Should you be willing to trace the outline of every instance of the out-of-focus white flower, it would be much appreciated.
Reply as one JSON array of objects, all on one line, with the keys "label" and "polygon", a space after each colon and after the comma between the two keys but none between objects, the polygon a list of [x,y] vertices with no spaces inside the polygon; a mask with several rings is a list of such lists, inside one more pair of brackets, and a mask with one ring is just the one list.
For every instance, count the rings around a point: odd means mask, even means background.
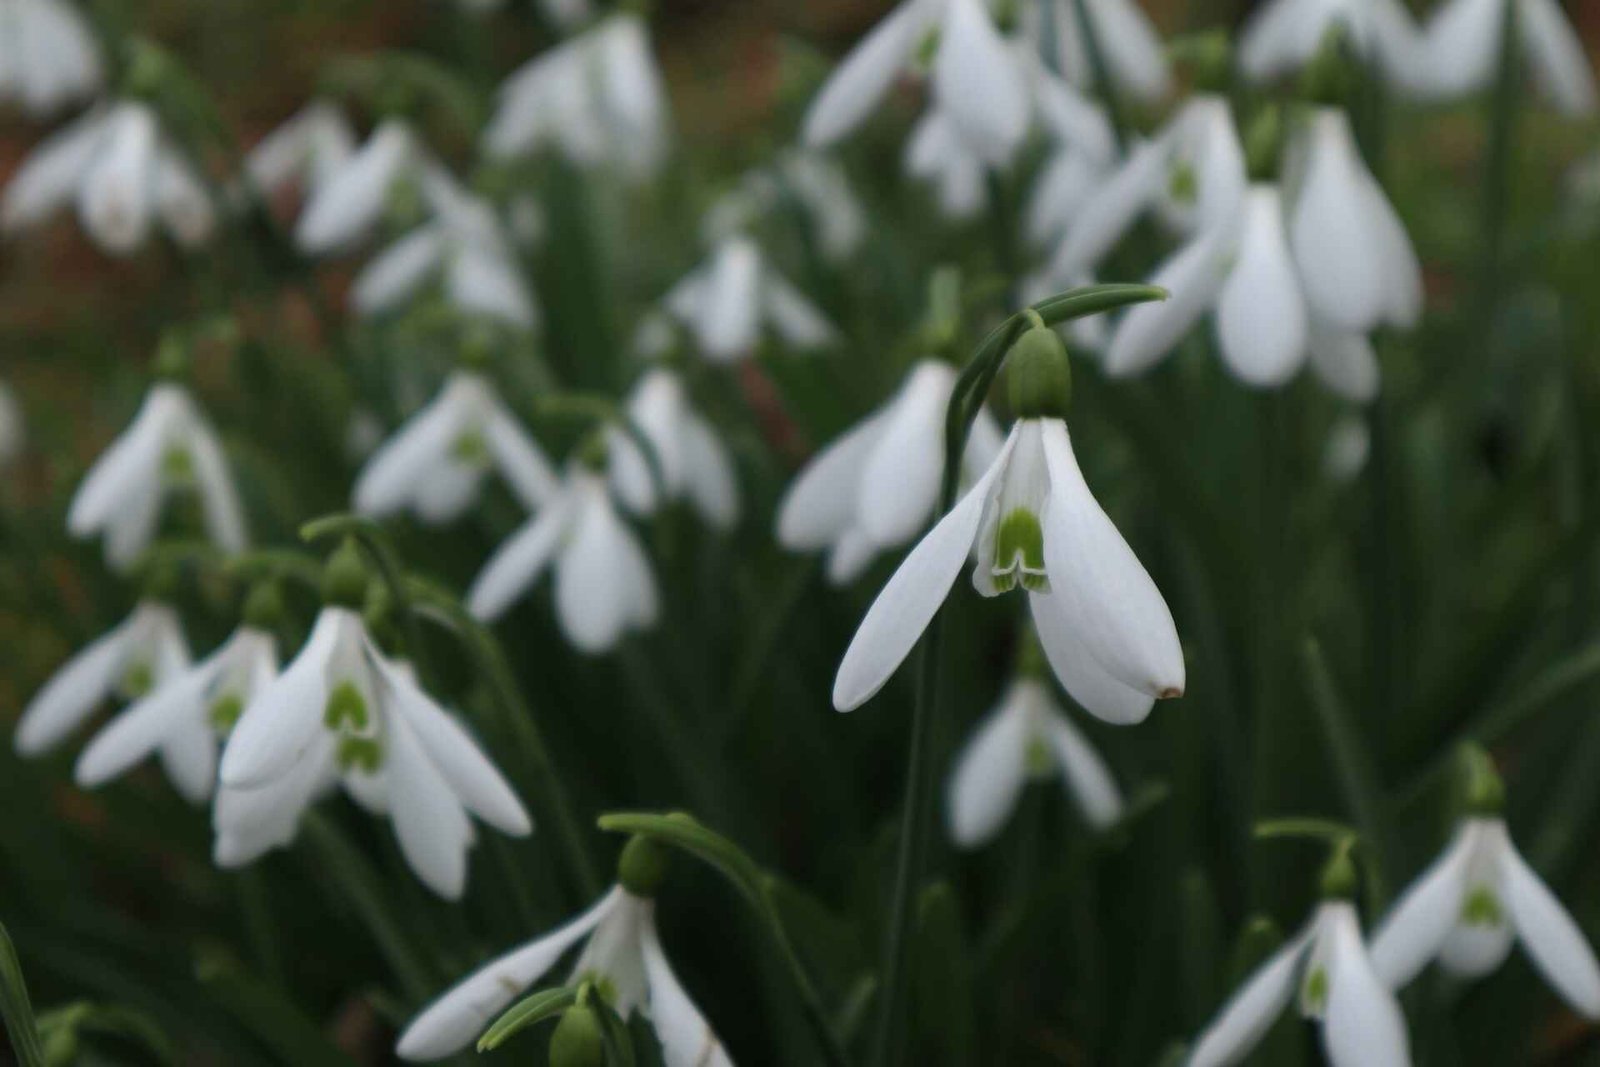
[{"label": "out-of-focus white flower", "polygon": [[381,219],[396,188],[404,181],[420,182],[441,170],[410,125],[402,119],[388,119],[378,126],[358,149],[330,167],[309,197],[295,231],[296,244],[306,254],[319,255],[343,252],[362,240]]},{"label": "out-of-focus white flower", "polygon": [[93,32],[73,6],[61,0],[0,0],[0,100],[15,99],[30,115],[45,116],[73,102],[90,96],[103,84],[104,70]]},{"label": "out-of-focus white flower", "polygon": [[465,888],[468,852],[476,837],[469,814],[514,837],[531,833],[531,821],[515,793],[462,726],[426,694],[403,665],[389,661],[375,645],[356,609],[332,602],[321,611],[307,643],[286,669],[247,705],[224,749],[220,772],[222,787],[214,813],[216,862],[225,867],[239,866],[292,839],[304,809],[336,780],[363,808],[390,817],[404,857],[425,885],[445,899],[458,900]]},{"label": "out-of-focus white flower", "polygon": [[1389,81],[1402,88],[1414,87],[1418,83],[1420,58],[1417,26],[1399,0],[1271,0],[1253,12],[1242,30],[1238,52],[1239,65],[1248,77],[1260,81],[1275,78],[1302,68],[1314,57],[1330,29],[1342,25],[1354,49],[1370,62],[1375,62]]},{"label": "out-of-focus white flower", "polygon": [[555,571],[555,614],[569,642],[585,653],[598,654],[613,648],[627,632],[652,627],[659,615],[658,593],[648,559],[632,531],[616,512],[603,477],[575,462],[557,493],[497,550],[475,580],[468,595],[468,607],[478,619],[496,620],[552,565]]},{"label": "out-of-focus white flower", "polygon": [[1113,128],[1103,108],[1089,101],[1069,84],[1051,73],[1030,54],[1036,112],[1053,150],[1031,190],[1025,216],[1025,233],[1040,247],[1059,239],[1116,163],[1116,143]]},{"label": "out-of-focus white flower", "polygon": [[1325,900],[1306,928],[1263,964],[1236,993],[1196,1043],[1185,1067],[1223,1067],[1243,1061],[1297,994],[1300,1014],[1321,1023],[1322,1044],[1332,1067],[1410,1067],[1409,1047],[1403,1017],[1391,992],[1377,974],[1364,944],[1356,910],[1346,899]]},{"label": "out-of-focus white flower", "polygon": [[251,149],[245,160],[245,174],[264,195],[277,195],[297,185],[309,195],[315,195],[345,168],[356,151],[356,136],[348,121],[338,107],[325,101],[315,101],[296,113],[266,136]]},{"label": "out-of-focus white flower", "polygon": [[5,382],[0,381],[0,467],[7,465],[19,455],[25,443],[26,423],[22,409],[14,393]]},{"label": "out-of-focus white flower", "polygon": [[185,387],[173,382],[161,382],[151,388],[127,430],[95,462],[74,496],[68,514],[68,528],[74,537],[87,538],[104,533],[106,557],[114,568],[124,569],[138,560],[155,535],[164,503],[176,491],[193,491],[199,496],[207,533],[214,544],[228,552],[240,552],[248,545],[243,514],[219,440]]},{"label": "out-of-focus white flower", "polygon": [[933,187],[936,201],[945,217],[953,221],[968,221],[981,214],[986,203],[986,167],[982,159],[964,143],[955,125],[946,114],[935,107],[929,109],[918,121],[905,145],[904,168],[908,175],[929,182]]},{"label": "out-of-focus white flower", "polygon": [[735,191],[719,200],[708,213],[703,230],[708,239],[714,242],[756,224],[757,219],[778,209],[788,195],[803,212],[819,253],[830,261],[839,262],[855,253],[867,233],[866,215],[841,167],[823,153],[792,149],[784,152],[772,166],[747,172]]},{"label": "out-of-focus white flower", "polygon": [[718,242],[708,259],[679,281],[663,299],[664,308],[689,330],[702,354],[714,362],[729,363],[750,355],[761,339],[763,326],[770,327],[783,342],[798,350],[820,348],[836,340],[835,329],[814,306],[767,263],[755,241],[742,234],[733,234]]},{"label": "out-of-focus white flower", "polygon": [[388,441],[376,449],[358,477],[354,492],[354,504],[359,511],[379,517],[408,510],[427,522],[442,523],[456,519],[477,499],[485,473],[493,466],[528,509],[537,509],[557,495],[558,479],[548,460],[507,410],[489,381],[475,372],[454,372],[439,394],[430,404],[411,417]]},{"label": "out-of-focus white flower", "polygon": [[[851,710],[872,697],[903,662],[941,605],[969,556],[974,558],[973,584],[982,595],[995,596],[1021,586],[1028,594],[1035,627],[1052,668],[1067,691],[1088,711],[1111,722],[1132,723],[1146,718],[1156,699],[1182,695],[1186,669],[1172,616],[1158,589],[1091,493],[1078,466],[1061,410],[1065,398],[1046,398],[1034,414],[1018,419],[995,461],[962,498],[918,543],[870,607],[841,663],[832,694],[836,709]],[[1009,359],[1067,358],[1059,339],[1050,329],[1037,326],[1024,333]]]},{"label": "out-of-focus white flower", "polygon": [[839,142],[866,119],[903,73],[926,64],[930,68],[933,104],[960,132],[961,139],[981,160],[994,165],[1007,163],[1026,136],[1031,108],[1025,74],[991,19],[985,0],[904,0],[841,61],[811,105],[804,123],[803,138],[810,147],[825,147]]},{"label": "out-of-focus white flower", "polygon": [[486,149],[493,157],[506,158],[552,145],[579,166],[613,165],[629,176],[645,179],[656,172],[665,158],[669,141],[667,103],[660,76],[651,52],[647,24],[637,15],[621,13],[606,17],[559,46],[533,59],[513,73],[500,90],[498,107],[485,134]]},{"label": "out-of-focus white flower", "polygon": [[1512,4],[1517,37],[1523,51],[1523,61],[1535,85],[1560,111],[1573,116],[1593,115],[1597,108],[1597,89],[1585,47],[1556,0],[1448,0],[1438,8],[1423,30],[1420,85],[1435,95],[1452,98],[1487,89],[1495,82],[1507,19],[1506,3]]},{"label": "out-of-focus white flower", "polygon": [[404,1060],[437,1061],[468,1048],[494,1018],[553,968],[566,953],[581,942],[584,946],[572,968],[572,982],[588,979],[605,984],[607,1006],[625,1020],[637,1012],[648,1018],[661,1044],[664,1067],[732,1067],[732,1061],[671,970],[656,931],[653,896],[618,884],[588,911],[560,927],[490,962],[442,995],[413,1020],[401,1036],[396,1050]]},{"label": "out-of-focus white flower", "polygon": [[246,623],[207,659],[164,680],[149,694],[136,701],[99,732],[82,753],[76,765],[75,778],[86,789],[112,781],[153,753],[158,754],[168,776],[180,793],[196,804],[209,799],[215,782],[219,737],[227,737],[243,710],[278,676],[277,642],[271,633]]},{"label": "out-of-focus white flower", "polygon": [[1106,829],[1120,818],[1123,808],[1121,795],[1105,763],[1053,698],[1046,683],[1030,677],[1015,680],[997,707],[979,725],[959,756],[948,787],[947,808],[951,837],[962,848],[974,848],[991,841],[1011,815],[1027,780],[1060,776],[1088,822],[1097,829]]},{"label": "out-of-focus white flower", "polygon": [[362,314],[377,314],[400,306],[432,279],[441,278],[446,297],[461,312],[494,318],[525,330],[537,327],[539,310],[513,251],[503,236],[501,223],[489,203],[461,189],[442,173],[429,176],[424,183],[425,197],[433,212],[433,219],[394,242],[369,263],[354,282],[350,299]]},{"label": "out-of-focus white flower", "polygon": [[1516,850],[1502,818],[1476,815],[1462,822],[1450,847],[1401,897],[1372,938],[1372,959],[1378,973],[1393,989],[1405,986],[1434,958],[1449,972],[1472,979],[1485,976],[1505,962],[1514,941],[1520,940],[1537,970],[1575,1011],[1589,1020],[1600,1020],[1600,966],[1580,927]]},{"label": "out-of-focus white flower", "polygon": [[646,372],[632,390],[624,405],[627,418],[648,442],[656,467],[627,430],[614,426],[608,429],[608,478],[616,498],[635,514],[650,515],[662,505],[662,490],[668,499],[687,498],[711,526],[726,530],[739,519],[739,492],[733,464],[711,425],[692,408],[684,383],[674,371],[657,367]]},{"label": "out-of-focus white flower", "polygon": [[[945,363],[929,359],[916,364],[894,397],[820,452],[798,474],[779,507],[776,532],[780,544],[793,551],[828,550],[828,578],[837,585],[858,578],[879,552],[905,543],[924,529],[937,504],[945,457],[945,416],[958,373]],[[963,458],[963,469],[969,482],[979,479],[998,456],[1004,437],[986,408],[975,421]]]},{"label": "out-of-focus white flower", "polygon": [[[1171,78],[1165,51],[1157,31],[1135,0],[1086,0],[1085,12],[1104,57],[1111,80],[1118,91],[1145,102],[1155,102],[1170,92]],[[1081,88],[1090,88],[1096,80],[1089,48],[1072,0],[1047,0],[1049,19],[1044,18],[1046,4],[1024,6],[1025,17],[1036,38],[1047,39],[1046,26],[1052,32],[1057,52],[1057,65],[1071,83]]]},{"label": "out-of-focus white flower", "polygon": [[1323,454],[1323,469],[1334,481],[1347,482],[1357,477],[1365,467],[1371,449],[1371,431],[1365,418],[1353,415],[1340,418],[1330,430]]},{"label": "out-of-focus white flower", "polygon": [[25,709],[14,735],[15,750],[22,756],[38,756],[54,748],[86,721],[107,699],[138,700],[187,670],[191,661],[176,613],[169,605],[153,599],[142,600],[125,621],[87,646],[56,672]]},{"label": "out-of-focus white flower", "polygon": [[93,109],[41,143],[17,171],[0,203],[0,229],[10,233],[36,225],[74,203],[83,228],[102,250],[113,255],[128,255],[142,247],[157,223],[182,247],[195,247],[208,240],[215,228],[215,207],[199,175],[160,130],[155,112],[145,103],[126,100]]}]

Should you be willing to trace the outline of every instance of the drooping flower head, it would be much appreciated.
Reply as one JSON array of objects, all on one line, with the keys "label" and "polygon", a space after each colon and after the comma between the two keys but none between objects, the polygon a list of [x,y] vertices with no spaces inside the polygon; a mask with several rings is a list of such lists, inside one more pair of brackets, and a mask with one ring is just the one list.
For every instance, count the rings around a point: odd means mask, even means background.
[{"label": "drooping flower head", "polygon": [[356,136],[348,120],[336,105],[324,101],[314,101],[296,113],[267,135],[251,149],[245,160],[245,176],[263,194],[273,198],[297,186],[307,196],[314,196],[340,173],[356,151]]},{"label": "drooping flower head", "polygon": [[31,115],[42,117],[93,94],[103,82],[104,71],[93,31],[67,0],[0,0],[0,101],[15,99]]},{"label": "drooping flower head", "polygon": [[730,363],[751,355],[768,329],[789,347],[801,351],[821,348],[837,340],[833,325],[767,261],[755,241],[740,231],[718,239],[709,257],[682,279],[663,297],[664,308],[690,332],[699,350],[711,362]]},{"label": "drooping flower head", "polygon": [[1448,0],[1437,7],[1422,33],[1420,87],[1436,96],[1453,98],[1488,89],[1495,79],[1510,14],[1523,55],[1523,65],[1534,84],[1554,106],[1567,115],[1579,117],[1593,114],[1600,105],[1600,96],[1583,42],[1556,0]]},{"label": "drooping flower head", "polygon": [[1025,23],[1042,46],[1055,45],[1055,65],[1073,85],[1083,89],[1095,88],[1096,76],[1088,36],[1091,32],[1104,60],[1107,72],[1116,91],[1149,104],[1160,100],[1171,91],[1172,78],[1165,50],[1158,31],[1136,0],[1086,0],[1083,6],[1088,34],[1073,0],[1048,0],[1044,3],[1024,5]]},{"label": "drooping flower head", "polygon": [[293,234],[298,247],[309,255],[327,255],[347,251],[366,237],[385,214],[393,197],[410,183],[419,186],[426,176],[443,172],[409,122],[401,118],[387,118],[378,125],[360,147],[329,166],[319,183],[311,191]]},{"label": "drooping flower head", "polygon": [[[667,500],[687,498],[710,526],[727,530],[739,519],[739,493],[733,462],[711,424],[692,408],[686,385],[678,373],[661,365],[645,371],[623,404],[632,432],[617,425],[607,429],[608,480],[618,500],[634,514],[651,515]],[[634,436],[634,431],[643,436],[650,449],[648,455]]]},{"label": "drooping flower head", "polygon": [[1418,30],[1405,6],[1396,0],[1272,0],[1254,10],[1241,32],[1238,54],[1240,68],[1248,77],[1261,82],[1299,70],[1312,62],[1330,32],[1342,32],[1352,49],[1369,63],[1375,64],[1389,83],[1401,88],[1416,88],[1419,81],[1420,46]]}]

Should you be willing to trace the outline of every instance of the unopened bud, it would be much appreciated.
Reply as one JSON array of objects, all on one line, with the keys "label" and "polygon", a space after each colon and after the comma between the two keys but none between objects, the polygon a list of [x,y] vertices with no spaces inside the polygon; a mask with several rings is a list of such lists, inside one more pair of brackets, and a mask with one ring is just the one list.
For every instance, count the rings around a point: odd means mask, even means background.
[{"label": "unopened bud", "polygon": [[359,549],[352,539],[346,539],[327,560],[322,581],[322,598],[325,604],[360,611],[365,605],[368,581],[367,571]]},{"label": "unopened bud", "polygon": [[625,845],[618,862],[618,882],[630,893],[637,897],[654,898],[666,874],[669,858],[666,847],[656,841],[641,835],[636,835]]}]

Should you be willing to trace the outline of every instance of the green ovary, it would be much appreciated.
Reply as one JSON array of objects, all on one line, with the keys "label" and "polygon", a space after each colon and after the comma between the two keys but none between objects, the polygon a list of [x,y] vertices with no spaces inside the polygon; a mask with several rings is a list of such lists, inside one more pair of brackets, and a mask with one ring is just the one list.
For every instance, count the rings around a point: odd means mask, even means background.
[{"label": "green ovary", "polygon": [[1020,582],[1027,591],[1047,593],[1050,588],[1046,572],[1043,550],[1043,533],[1037,515],[1025,509],[1019,508],[1010,512],[1000,521],[996,536],[992,573],[995,586],[1002,591],[1010,591]]},{"label": "green ovary", "polygon": [[1503,908],[1494,891],[1489,887],[1480,885],[1472,889],[1463,902],[1460,920],[1466,925],[1473,926],[1498,927],[1503,922]]},{"label": "green ovary", "polygon": [[194,461],[188,449],[180,445],[171,445],[163,452],[160,465],[162,482],[170,487],[184,487],[192,484],[195,476]]}]

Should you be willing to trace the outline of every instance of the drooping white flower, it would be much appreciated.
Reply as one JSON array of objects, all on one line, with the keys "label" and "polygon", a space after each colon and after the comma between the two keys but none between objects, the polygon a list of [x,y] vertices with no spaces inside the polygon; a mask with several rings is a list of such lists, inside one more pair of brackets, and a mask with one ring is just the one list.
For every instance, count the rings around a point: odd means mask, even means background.
[{"label": "drooping white flower", "polygon": [[190,657],[177,616],[171,606],[153,599],[142,600],[125,621],[87,646],[57,671],[25,709],[16,729],[13,743],[20,756],[38,756],[54,748],[82,725],[106,699],[137,700],[189,669]]},{"label": "drooping white flower", "polygon": [[548,460],[515,420],[486,378],[469,370],[453,372],[438,396],[374,451],[358,477],[354,491],[354,506],[363,513],[380,517],[408,510],[426,522],[443,523],[457,519],[478,497],[485,474],[493,467],[525,506],[536,510],[556,495],[559,480]]},{"label": "drooping white flower", "polygon": [[[1027,591],[1035,627],[1052,668],[1068,692],[1088,711],[1111,722],[1132,723],[1147,717],[1155,699],[1182,695],[1186,668],[1170,611],[1156,586],[1090,492],[1079,469],[1065,422],[1054,404],[1037,415],[1019,418],[990,468],[912,550],[870,608],[840,664],[832,696],[836,708],[849,711],[872,697],[902,663],[948,594],[968,555],[974,556],[973,583],[981,595],[994,596],[1020,586]],[[1018,347],[1061,346],[1054,332],[1039,326],[1025,333]]]},{"label": "drooping white flower", "polygon": [[866,214],[841,167],[825,154],[796,148],[785,151],[773,165],[747,172],[736,189],[716,203],[707,216],[702,230],[711,244],[754,225],[761,217],[779,210],[787,196],[802,210],[819,254],[833,262],[843,261],[857,251],[867,232]]},{"label": "drooping white flower", "polygon": [[1435,958],[1449,972],[1468,978],[1483,977],[1505,962],[1514,941],[1520,940],[1533,965],[1574,1011],[1591,1020],[1600,1019],[1600,965],[1582,930],[1515,848],[1502,818],[1478,816],[1463,820],[1450,847],[1403,895],[1376,931],[1371,955],[1378,974],[1395,989],[1405,986]]},{"label": "drooping white flower", "polygon": [[278,676],[277,642],[271,633],[246,623],[207,659],[170,677],[113,719],[86,747],[76,764],[75,779],[85,789],[111,782],[148,756],[156,753],[176,789],[192,802],[201,803],[210,797],[215,783],[219,738],[226,737],[243,710]]},{"label": "drooping white flower", "polygon": [[986,167],[982,159],[965,144],[954,123],[936,107],[930,109],[918,120],[905,146],[903,168],[908,175],[931,184],[941,213],[952,221],[968,221],[981,214],[987,204]]},{"label": "drooping white flower", "polygon": [[309,197],[321,190],[344,169],[356,151],[356,137],[351,125],[338,107],[325,101],[314,101],[289,118],[254,146],[245,159],[245,174],[261,193],[271,196],[278,195],[292,187],[300,187]]},{"label": "drooping white flower", "polygon": [[1316,54],[1328,32],[1335,26],[1342,26],[1353,49],[1370,62],[1376,63],[1390,83],[1403,88],[1416,86],[1419,76],[1419,43],[1417,26],[1399,0],[1270,0],[1251,14],[1241,33],[1238,55],[1240,69],[1257,82],[1279,77],[1305,67]]},{"label": "drooping white flower", "polygon": [[732,1061],[671,970],[656,930],[654,900],[617,885],[589,910],[564,925],[490,962],[431,1003],[403,1032],[396,1049],[401,1058],[413,1061],[441,1060],[470,1046],[500,1013],[551,970],[570,949],[584,943],[571,972],[573,983],[586,979],[604,983],[609,1007],[625,1020],[637,1012],[648,1018],[660,1041],[665,1067],[732,1067]]},{"label": "drooping white flower", "polygon": [[[1171,76],[1164,47],[1155,27],[1135,0],[1086,0],[1085,11],[1104,58],[1110,78],[1116,90],[1146,103],[1164,98],[1171,89]],[[1025,5],[1025,17],[1036,39],[1047,41],[1053,37],[1059,69],[1074,86],[1090,89],[1096,80],[1089,47],[1072,0],[1049,0],[1049,19],[1044,18],[1045,5]]]},{"label": "drooping white flower", "polygon": [[649,178],[660,168],[669,147],[668,112],[665,92],[651,49],[646,21],[634,14],[620,13],[609,16],[562,44],[534,58],[511,75],[500,90],[498,106],[484,137],[489,154],[500,159],[533,152],[549,144],[579,166],[611,165],[633,178]]},{"label": "drooping white flower", "polygon": [[[929,358],[916,364],[893,398],[817,454],[796,477],[779,506],[776,537],[785,548],[796,551],[828,550],[828,578],[841,585],[859,576],[879,552],[907,542],[925,528],[937,505],[945,457],[945,417],[958,372],[946,364]],[[1004,437],[986,408],[975,422],[962,460],[967,480],[977,481],[999,455]]]},{"label": "drooping white flower", "polygon": [[1025,231],[1031,240],[1042,247],[1060,238],[1092,193],[1103,183],[1116,162],[1116,144],[1112,125],[1104,109],[1083,97],[1072,86],[1045,69],[1035,56],[1030,56],[1036,112],[1052,146],[1052,153],[1032,187],[1025,215]]},{"label": "drooping white flower", "polygon": [[439,278],[448,301],[465,314],[491,317],[524,329],[536,328],[539,316],[536,302],[491,204],[468,193],[441,172],[427,176],[424,182],[425,198],[433,213],[432,220],[398,239],[370,262],[354,282],[350,298],[358,311],[369,315],[389,311],[405,303],[430,281]]},{"label": "drooping white flower", "polygon": [[766,261],[755,241],[741,234],[733,234],[720,241],[707,259],[679,281],[662,300],[666,310],[689,330],[702,354],[712,362],[729,363],[750,355],[760,340],[765,325],[789,346],[801,350],[818,348],[833,342],[837,335],[831,323]]},{"label": "drooping white flower", "polygon": [[248,545],[243,514],[219,439],[186,388],[174,382],[160,382],[151,388],[127,430],[111,444],[91,468],[72,500],[67,519],[69,532],[80,539],[104,534],[106,558],[114,568],[124,569],[138,560],[156,533],[164,505],[174,493],[191,491],[198,495],[207,533],[213,543],[227,552],[240,552]]},{"label": "drooping white flower", "polygon": [[24,446],[26,434],[26,422],[21,406],[12,390],[4,381],[0,381],[0,468],[17,458]]},{"label": "drooping white flower", "polygon": [[1527,72],[1537,87],[1557,109],[1571,116],[1593,115],[1600,103],[1585,47],[1557,0],[1445,0],[1424,28],[1421,49],[1421,85],[1436,95],[1453,98],[1490,88],[1496,77],[1507,20],[1506,4],[1513,4],[1512,16]]},{"label": "drooping white flower", "polygon": [[804,122],[803,139],[811,147],[827,147],[843,139],[864,121],[903,74],[925,63],[930,71],[933,105],[959,130],[962,141],[984,162],[997,166],[1008,162],[1026,136],[1031,108],[1025,74],[991,19],[985,0],[904,0],[843,59],[812,103]]},{"label": "drooping white flower", "polygon": [[0,229],[11,233],[42,223],[62,209],[75,204],[82,227],[102,250],[113,255],[128,255],[142,247],[158,223],[180,245],[189,249],[208,241],[215,227],[216,210],[200,176],[160,129],[155,112],[145,103],[127,100],[95,108],[46,139],[17,170],[0,204]]},{"label": "drooping white flower", "polygon": [[1191,240],[1157,269],[1150,282],[1173,293],[1171,300],[1129,310],[1119,321],[1105,349],[1104,367],[1111,375],[1131,375],[1144,370],[1170,352],[1204,314],[1213,310],[1217,345],[1226,367],[1240,380],[1255,387],[1280,387],[1308,363],[1328,387],[1356,401],[1369,401],[1376,392],[1380,375],[1375,355],[1364,333],[1339,331],[1319,317],[1306,298],[1305,287],[1290,248],[1283,195],[1275,183],[1258,182],[1250,186],[1237,213]]},{"label": "drooping white flower", "polygon": [[440,169],[413,128],[405,120],[390,118],[381,123],[358,149],[330,168],[310,194],[295,230],[295,240],[300,250],[313,256],[344,252],[362,240],[381,219],[395,190],[405,181],[419,181]]},{"label": "drooping white flower", "polygon": [[655,580],[646,555],[629,526],[619,517],[602,476],[575,463],[558,490],[539,512],[503,542],[479,574],[468,595],[468,607],[477,618],[491,621],[502,615],[552,565],[555,572],[555,605],[557,618],[568,640],[584,653],[597,654],[611,649],[629,631],[647,629],[657,621],[659,609]]},{"label": "drooping white flower", "polygon": [[1012,813],[1027,781],[1060,776],[1088,823],[1101,830],[1115,823],[1123,811],[1122,797],[1104,761],[1056,703],[1046,683],[1029,677],[1015,680],[997,707],[981,722],[959,756],[948,787],[947,808],[951,836],[957,845],[972,849],[992,840]]},{"label": "drooping white flower", "polygon": [[92,30],[70,4],[60,0],[0,0],[0,100],[15,99],[30,115],[43,116],[93,94],[103,82],[103,68]]},{"label": "drooping white flower", "polygon": [[1367,334],[1383,324],[1408,329],[1420,319],[1423,297],[1420,264],[1402,222],[1360,155],[1347,115],[1337,108],[1318,107],[1295,136],[1288,148],[1291,172],[1298,174],[1289,220],[1290,247],[1304,285],[1308,307],[1317,318],[1343,334]]},{"label": "drooping white flower", "polygon": [[739,519],[739,493],[733,463],[711,425],[692,408],[685,385],[675,372],[659,367],[648,370],[633,388],[624,406],[628,421],[648,440],[655,466],[627,430],[614,426],[608,429],[608,478],[617,499],[635,514],[651,515],[663,504],[662,493],[669,499],[687,498],[711,526],[726,530]]},{"label": "drooping white flower", "polygon": [[349,606],[325,605],[304,647],[287,667],[246,706],[224,750],[219,773],[223,788],[214,813],[216,859],[222,866],[239,866],[292,838],[303,810],[335,780],[364,808],[390,817],[403,855],[424,884],[445,899],[459,899],[465,887],[468,852],[476,837],[469,814],[512,837],[531,833],[531,821],[515,793],[463,727],[417,685],[409,670],[385,657],[370,636],[360,614]]},{"label": "drooping white flower", "polygon": [[1201,1035],[1186,1063],[1187,1067],[1224,1067],[1242,1062],[1291,1002],[1297,1000],[1301,1015],[1320,1022],[1322,1045],[1332,1067],[1410,1067],[1409,1046],[1402,1015],[1392,993],[1377,973],[1362,938],[1359,920],[1353,905],[1344,900],[1329,900],[1320,905],[1307,927],[1257,969]]},{"label": "drooping white flower", "polygon": [[1339,482],[1352,481],[1364,469],[1371,450],[1371,432],[1366,419],[1353,415],[1340,418],[1330,430],[1323,454],[1323,470],[1332,479]]}]

